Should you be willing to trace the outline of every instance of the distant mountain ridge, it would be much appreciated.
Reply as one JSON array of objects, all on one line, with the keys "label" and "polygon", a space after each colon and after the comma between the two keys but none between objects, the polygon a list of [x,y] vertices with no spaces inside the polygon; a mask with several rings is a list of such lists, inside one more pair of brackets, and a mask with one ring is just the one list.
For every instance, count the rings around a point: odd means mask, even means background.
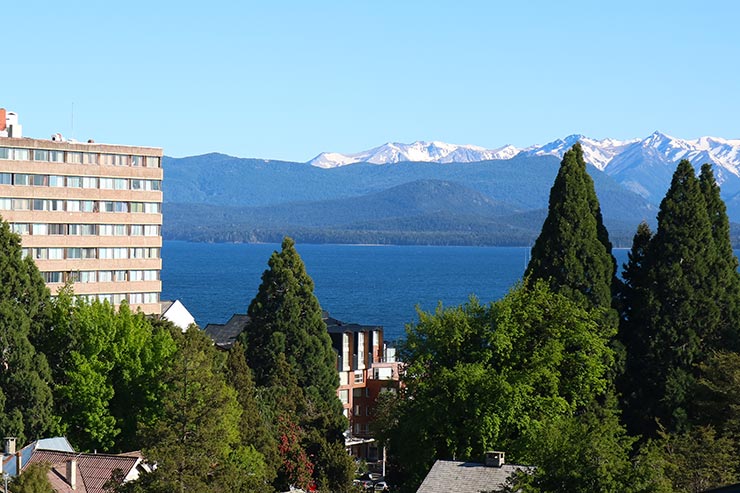
[{"label": "distant mountain ridge", "polygon": [[697,167],[706,162],[714,164],[716,177],[722,189],[723,195],[728,198],[740,192],[740,139],[727,139],[715,137],[702,137],[691,140],[675,138],[657,131],[643,139],[620,140],[614,139],[593,139],[583,135],[576,134],[542,145],[535,145],[520,149],[510,145],[495,149],[487,149],[477,146],[448,144],[440,142],[389,143],[369,150],[353,154],[323,153],[308,162],[312,166],[330,168],[365,162],[376,164],[393,164],[404,161],[413,161],[442,163],[483,161],[497,159],[509,159],[517,155],[532,156],[552,155],[559,158],[577,142],[581,142],[586,161],[610,176],[628,189],[656,204],[661,200],[678,161],[688,159]]}]

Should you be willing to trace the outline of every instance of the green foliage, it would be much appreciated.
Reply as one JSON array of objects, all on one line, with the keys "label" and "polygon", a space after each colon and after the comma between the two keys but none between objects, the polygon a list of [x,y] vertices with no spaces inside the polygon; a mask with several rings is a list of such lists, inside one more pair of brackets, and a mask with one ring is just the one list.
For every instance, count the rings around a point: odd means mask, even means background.
[{"label": "green foliage", "polygon": [[22,474],[12,481],[9,486],[10,493],[55,493],[48,479],[47,474],[50,469],[50,465],[43,463],[35,463],[30,465],[24,470]]},{"label": "green foliage", "polygon": [[11,232],[7,223],[0,220],[0,436],[16,436],[22,442],[39,438],[58,431],[59,419],[54,413],[51,388],[51,375],[46,358],[31,344],[32,336],[44,330],[48,323],[50,295],[38,270],[31,259],[22,257],[20,238]]},{"label": "green foliage", "polygon": [[552,293],[544,280],[516,288],[503,299],[487,307],[480,305],[474,298],[464,306],[444,309],[440,306],[434,314],[420,312],[418,324],[407,326],[407,337],[400,350],[402,360],[407,364],[403,377],[404,389],[398,399],[388,398],[381,405],[380,419],[386,428],[381,431],[381,440],[389,444],[400,476],[404,478],[407,487],[416,488],[435,459],[479,460],[487,449],[504,449],[515,460],[527,459],[529,453],[525,438],[539,431],[553,419],[574,414],[606,391],[614,356],[608,344],[615,331],[602,323],[602,311],[589,312],[561,294]]},{"label": "green foliage", "polygon": [[232,454],[238,451],[240,411],[235,391],[227,384],[223,370],[224,358],[213,346],[209,338],[194,326],[176,339],[177,350],[163,377],[166,388],[161,404],[163,408],[161,417],[151,425],[145,427],[143,435],[144,452],[148,459],[157,463],[157,487],[169,491],[210,491],[218,486],[217,480],[224,465],[233,465]]},{"label": "green foliage", "polygon": [[160,376],[176,347],[169,331],[159,326],[153,326],[145,315],[132,312],[125,303],[117,311],[110,304],[97,301],[90,303],[74,298],[70,286],[59,293],[53,304],[52,330],[38,337],[39,343],[48,356],[55,376],[54,392],[57,406],[67,430],[69,439],[80,449],[116,451],[133,450],[139,448],[136,436],[137,427],[144,423],[151,423],[160,412],[163,388]]},{"label": "green foliage", "polygon": [[346,426],[341,404],[336,394],[338,383],[335,354],[323,319],[320,305],[313,292],[314,286],[291,238],[284,238],[281,251],[272,254],[257,294],[249,307],[250,324],[238,339],[245,347],[247,361],[264,404],[265,416],[272,425],[273,435],[277,441],[280,459],[276,465],[278,475],[275,484],[282,489],[292,482],[306,483],[305,472],[310,470],[313,482],[332,491],[344,491],[351,483],[351,462],[346,454],[336,454],[337,444],[343,444],[343,432]]},{"label": "green foliage", "polygon": [[[699,373],[699,365],[706,360],[711,350],[720,348],[733,338],[740,322],[736,317],[734,291],[738,276],[733,270],[738,263],[730,253],[729,259],[721,204],[717,204],[718,192],[709,168],[704,168],[702,181],[698,180],[690,163],[684,160],[678,165],[670,188],[661,204],[657,233],[647,242],[648,237],[643,231],[636,236],[623,294],[626,304],[621,334],[627,353],[625,383],[626,416],[631,432],[653,436],[657,430],[656,419],[670,431],[686,429],[690,423],[688,414],[693,390]],[[711,222],[706,197],[711,200]],[[715,234],[724,247],[717,248]]]},{"label": "green foliage", "polygon": [[[563,293],[586,308],[593,307],[610,308],[612,303],[612,286],[614,282],[616,268],[607,232],[603,224],[601,212],[592,181],[587,172],[581,146],[578,142],[564,156],[557,176],[550,192],[549,211],[541,232],[532,249],[532,256],[524,276],[533,281],[541,278],[547,281],[553,290]],[[613,319],[616,326],[616,314]]]}]

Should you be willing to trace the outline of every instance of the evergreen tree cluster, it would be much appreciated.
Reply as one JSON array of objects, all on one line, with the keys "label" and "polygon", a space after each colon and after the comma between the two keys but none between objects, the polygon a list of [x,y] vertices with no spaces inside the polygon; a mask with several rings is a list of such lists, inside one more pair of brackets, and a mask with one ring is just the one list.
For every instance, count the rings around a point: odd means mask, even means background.
[{"label": "evergreen tree cluster", "polygon": [[702,166],[698,179],[689,161],[680,162],[661,206],[655,234],[644,222],[638,228],[620,281],[616,276],[616,262],[579,143],[565,154],[550,194],[549,214],[534,245],[524,281],[500,301],[482,307],[475,299],[463,306],[419,314],[419,322],[408,325],[402,352],[406,367],[401,394],[384,396],[379,405],[377,427],[382,441],[390,448],[392,473],[404,491],[414,491],[436,458],[481,461],[485,449],[506,450],[512,461],[536,466],[535,472],[515,474],[502,491],[539,492],[699,492],[739,480],[740,465],[735,458],[740,450],[740,278],[730,241],[728,220],[710,164]]}]

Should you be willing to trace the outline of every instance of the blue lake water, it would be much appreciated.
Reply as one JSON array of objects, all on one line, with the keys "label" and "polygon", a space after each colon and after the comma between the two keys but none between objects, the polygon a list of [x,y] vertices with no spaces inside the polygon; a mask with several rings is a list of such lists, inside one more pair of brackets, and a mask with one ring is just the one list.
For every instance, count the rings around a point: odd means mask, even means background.
[{"label": "blue lake water", "polygon": [[[416,320],[416,305],[427,311],[434,309],[440,301],[447,307],[465,303],[472,294],[485,303],[501,298],[522,277],[530,249],[523,247],[466,247],[323,245],[298,244],[297,248],[315,285],[315,292],[323,308],[342,321],[384,326],[386,340],[394,340],[403,336],[405,324]],[[225,323],[233,313],[245,313],[261,282],[261,276],[273,251],[281,247],[276,244],[215,244],[165,241],[163,245],[162,299],[180,299],[203,327],[209,323]],[[614,250],[620,266],[626,260],[627,250]]]}]

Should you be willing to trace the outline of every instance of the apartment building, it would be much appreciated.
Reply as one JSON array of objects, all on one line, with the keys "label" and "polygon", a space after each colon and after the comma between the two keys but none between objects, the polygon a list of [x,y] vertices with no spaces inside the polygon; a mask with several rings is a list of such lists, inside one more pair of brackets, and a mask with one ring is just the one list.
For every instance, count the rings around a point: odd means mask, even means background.
[{"label": "apartment building", "polygon": [[134,310],[141,308],[145,313],[160,314],[161,270],[162,181],[163,171],[161,167],[162,149],[70,141],[57,134],[46,140],[22,137],[22,128],[15,113],[0,109],[0,216],[11,224],[11,229],[21,236],[24,253],[34,259],[53,295],[67,281],[73,281],[75,294],[105,300],[117,306],[125,299]]},{"label": "apartment building", "polygon": [[324,318],[337,358],[337,367],[340,382],[337,393],[350,424],[346,440],[346,446],[352,455],[366,460],[369,466],[380,460],[380,454],[371,429],[377,400],[382,391],[398,391],[400,375],[400,364],[395,357],[395,349],[386,345],[383,338],[383,327],[342,322],[324,313]]}]

